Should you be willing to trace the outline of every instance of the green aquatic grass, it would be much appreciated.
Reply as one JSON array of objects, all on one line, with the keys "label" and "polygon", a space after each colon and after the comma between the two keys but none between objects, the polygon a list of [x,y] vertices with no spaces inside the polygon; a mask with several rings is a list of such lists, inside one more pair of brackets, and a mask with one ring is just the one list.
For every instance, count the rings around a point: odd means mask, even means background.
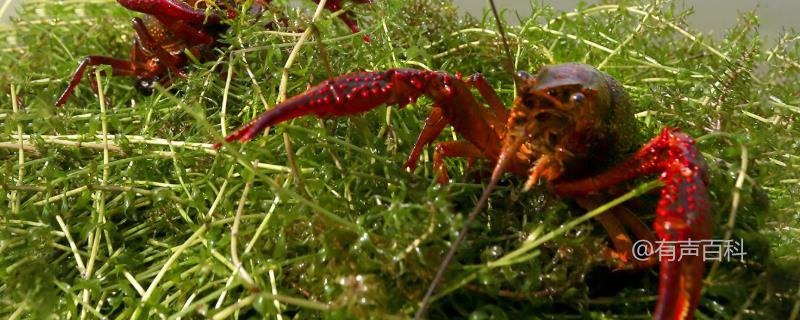
[{"label": "green aquatic grass", "polygon": [[[131,79],[97,76],[102,94],[92,92],[86,79],[62,110],[52,106],[80,58],[92,54],[127,57],[132,40],[131,13],[110,0],[27,1],[17,22],[0,30],[0,160],[0,223],[0,315],[7,318],[192,318],[196,317],[343,318],[404,318],[413,314],[438,265],[486,183],[465,173],[466,162],[455,158],[447,163],[454,182],[444,187],[434,184],[428,149],[415,173],[400,169],[424,121],[431,100],[423,99],[404,109],[381,107],[363,115],[321,121],[311,117],[294,120],[251,142],[214,151],[209,144],[276,103],[282,91],[295,95],[332,74],[406,66],[486,75],[507,105],[514,99],[511,78],[501,68],[503,55],[492,16],[459,18],[450,3],[437,1],[384,1],[354,8],[374,42],[367,46],[326,11],[313,22],[314,3],[306,0],[298,10],[281,1],[258,22],[245,15],[231,22],[216,60],[190,65],[187,78],[147,96],[135,90]],[[679,127],[697,138],[710,168],[717,238],[744,239],[746,259],[709,265],[697,318],[798,318],[800,313],[800,218],[798,214],[800,83],[800,35],[792,31],[776,35],[758,34],[758,18],[748,12],[719,40],[694,31],[671,2],[629,1],[558,12],[535,3],[530,18],[505,12],[505,18],[522,23],[507,27],[517,69],[532,70],[543,64],[576,61],[593,64],[623,82],[634,102],[642,141],[666,126]],[[521,194],[521,180],[510,178],[502,182],[456,258],[428,314],[432,318],[649,318],[657,293],[657,269],[634,272],[612,272],[599,254],[608,236],[573,203],[555,198],[543,186]],[[641,216],[650,224],[655,195],[646,195]],[[285,14],[290,24],[275,24],[284,35],[262,27]],[[441,139],[458,139],[448,128]],[[295,46],[294,63],[284,69]],[[310,25],[309,38],[296,45]]]}]

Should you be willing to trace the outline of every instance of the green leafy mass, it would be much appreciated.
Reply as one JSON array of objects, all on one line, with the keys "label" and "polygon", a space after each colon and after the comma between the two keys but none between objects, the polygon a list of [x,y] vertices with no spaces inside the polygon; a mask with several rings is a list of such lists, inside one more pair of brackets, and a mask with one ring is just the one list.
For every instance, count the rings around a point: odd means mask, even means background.
[{"label": "green leafy mass", "polygon": [[[490,14],[463,18],[448,1],[377,1],[372,5],[349,6],[373,41],[367,45],[327,11],[313,24],[314,3],[278,1],[258,20],[246,13],[231,21],[215,60],[189,65],[186,78],[148,95],[136,91],[130,78],[101,76],[110,69],[98,68],[102,99],[85,78],[63,109],[52,106],[81,58],[91,54],[127,58],[134,38],[129,19],[138,15],[109,0],[30,0],[23,6],[18,19],[0,30],[0,316],[6,318],[168,318],[204,316],[218,318],[404,318],[412,315],[445,254],[488,179],[470,172],[464,159],[450,159],[447,163],[453,182],[441,187],[434,182],[428,149],[415,173],[400,169],[425,120],[431,101],[424,98],[403,109],[381,107],[362,115],[322,120],[307,116],[275,127],[267,136],[214,151],[210,144],[273,105],[278,98],[282,71],[288,70],[287,93],[292,96],[334,74],[399,67],[427,68],[467,74],[482,72],[509,107],[513,99],[513,82],[503,66],[503,47]],[[758,34],[759,17],[745,12],[719,40],[694,30],[685,21],[690,12],[679,11],[672,2],[630,1],[578,7],[575,11],[558,12],[534,2],[531,17],[506,11],[508,37],[517,69],[534,71],[544,64],[578,61],[594,65],[624,83],[636,108],[641,142],[668,126],[678,127],[696,137],[710,168],[716,239],[741,239],[747,254],[742,260],[708,264],[697,318],[797,319],[800,312],[800,196],[800,125],[800,34]],[[586,214],[574,202],[555,198],[543,185],[523,194],[523,179],[505,178],[457,255],[428,314],[431,318],[466,317],[473,319],[544,318],[649,318],[655,304],[659,270],[618,271],[601,256],[609,237],[595,221],[559,229]],[[301,47],[291,68],[283,68],[301,33],[313,25],[316,31]],[[644,195],[640,216],[650,225],[657,194]],[[503,256],[526,245],[526,253],[512,260]],[[440,139],[458,139],[449,128]],[[529,245],[549,233],[552,239]]]}]

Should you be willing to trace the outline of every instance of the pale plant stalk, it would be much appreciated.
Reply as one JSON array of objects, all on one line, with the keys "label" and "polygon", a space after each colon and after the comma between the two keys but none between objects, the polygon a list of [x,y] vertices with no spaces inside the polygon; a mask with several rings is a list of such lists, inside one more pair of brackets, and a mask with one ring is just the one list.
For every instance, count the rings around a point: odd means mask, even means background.
[{"label": "pale plant stalk", "polygon": [[[207,230],[207,225],[202,225],[182,244],[176,248],[164,264],[150,284],[141,299],[144,304],[149,300],[155,290],[169,269],[183,253],[186,249],[195,244],[198,243],[197,239],[204,235]],[[132,319],[136,319],[140,316],[142,311],[141,307],[137,307],[131,317]]]},{"label": "pale plant stalk", "polygon": [[73,254],[78,270],[81,274],[85,274],[86,270],[83,260],[79,252],[76,244],[69,230],[63,219],[60,215],[56,215],[56,220],[65,236],[68,242],[70,248]]},{"label": "pale plant stalk", "polygon": [[[95,262],[98,254],[103,227],[105,220],[105,198],[103,190],[96,190],[94,197],[97,216],[93,218],[95,225],[94,235],[87,244],[87,251],[91,251],[84,276],[84,280],[89,280],[93,275]],[[95,77],[97,84],[100,109],[100,115],[103,146],[103,170],[100,185],[105,186],[107,182],[110,172],[109,164],[108,133],[107,117],[104,92],[102,84],[102,76],[99,69],[95,71]],[[84,305],[89,305],[90,294],[88,288],[83,290],[82,295]],[[87,316],[86,309],[82,309],[81,314],[81,320]]]},{"label": "pale plant stalk", "polygon": [[[192,194],[187,185],[183,177],[184,170],[182,168],[177,158],[177,155],[173,145],[169,145],[170,152],[174,170],[178,178],[179,183],[184,192],[190,198]],[[212,212],[215,206],[212,206]]]},{"label": "pale plant stalk", "polygon": [[[261,102],[265,110],[269,109],[268,108],[268,103],[261,89],[261,86],[251,68],[245,54],[244,53],[240,53],[241,58],[247,74],[253,85],[254,90],[256,95]],[[239,37],[237,37],[241,47],[245,47],[244,41]]]},{"label": "pale plant stalk", "polygon": [[220,113],[220,120],[221,136],[227,136],[226,119],[228,99],[231,81],[232,80],[233,70],[234,54],[229,54],[227,73],[225,85],[223,91],[223,95]]},{"label": "pale plant stalk", "polygon": [[[280,200],[280,196],[276,195],[273,200],[269,210],[257,228],[253,236],[247,245],[244,252],[246,254],[250,252],[268,224]],[[270,287],[271,293],[276,296],[278,295],[277,286],[274,268],[270,268],[268,272],[269,273]],[[280,311],[281,306],[280,301],[274,299],[273,303],[276,309],[276,320],[284,320]],[[282,187],[285,188],[291,183],[291,176],[288,176]]]},{"label": "pale plant stalk", "polygon": [[228,171],[225,179],[217,194],[217,196],[205,216],[205,220],[210,220],[219,204],[223,199],[228,186],[229,182],[233,175],[235,166],[231,166]]},{"label": "pale plant stalk", "polygon": [[[316,28],[314,24],[321,16],[326,4],[326,0],[320,0],[312,19],[311,24],[300,37],[290,53],[282,71],[278,95],[276,103],[281,103],[287,99],[287,92],[289,71],[293,65],[299,53],[300,49],[312,34]],[[294,156],[294,152],[289,134],[285,132],[283,134],[284,146],[286,150],[289,164],[297,183],[301,194],[308,197],[297,165]]]},{"label": "pale plant stalk", "polygon": [[217,313],[211,318],[214,320],[225,319],[230,318],[233,313],[245,306],[251,305],[258,296],[257,294],[252,294],[242,299],[238,300],[237,302],[223,309]]},{"label": "pale plant stalk", "polygon": [[[748,148],[738,140],[733,139],[740,149],[740,160],[741,164],[739,169],[734,187],[731,192],[731,207],[728,215],[728,219],[724,227],[725,231],[724,240],[730,240],[735,226],[735,223],[741,199],[741,192],[748,177],[747,173],[749,160],[749,155]],[[715,261],[706,276],[704,281],[711,283],[720,267],[720,261]],[[710,138],[719,137],[736,138],[728,133],[718,132],[699,137],[696,141],[702,141]]]},{"label": "pale plant stalk", "polygon": [[[17,124],[18,146],[18,170],[17,185],[19,186],[23,185],[25,172],[24,168],[25,158],[25,153],[23,137],[23,131],[22,124],[18,122]],[[12,202],[12,211],[16,217],[20,214],[21,199],[21,192],[15,191],[11,192]],[[13,84],[10,86],[11,96],[12,110],[14,114],[18,114],[20,106],[19,105],[17,95],[17,89]]]},{"label": "pale plant stalk", "polygon": [[[174,157],[175,153],[173,148],[178,148],[195,151],[199,151],[211,155],[220,155],[229,158],[234,157],[224,153],[220,153],[213,148],[213,144],[171,140],[160,138],[149,138],[137,135],[107,135],[107,138],[122,138],[132,144],[140,144],[156,146],[164,146],[171,147],[169,151],[159,151],[161,150],[150,151],[150,154],[160,157]],[[87,138],[82,135],[35,135],[37,136],[23,134],[22,137],[23,148],[30,152],[36,152],[37,148],[35,144],[31,143],[26,140],[36,137],[45,143],[54,145],[99,150],[107,150],[111,152],[124,154],[122,147],[109,140],[105,143],[85,142],[80,140]],[[291,172],[291,168],[279,165],[267,163],[258,163],[257,168],[277,172]],[[19,143],[16,141],[12,142],[0,142],[0,148],[11,149],[18,149]],[[300,172],[311,172],[312,168],[300,168]],[[102,140],[103,136],[98,134],[95,137]],[[109,148],[104,148],[105,144]]]},{"label": "pale plant stalk", "polygon": [[239,258],[238,251],[238,235],[241,217],[244,210],[245,204],[252,185],[252,181],[248,181],[245,186],[240,199],[231,230],[231,236],[230,245],[232,264],[235,266],[236,270],[243,281],[250,287],[251,291],[259,290],[255,282],[243,265]]}]

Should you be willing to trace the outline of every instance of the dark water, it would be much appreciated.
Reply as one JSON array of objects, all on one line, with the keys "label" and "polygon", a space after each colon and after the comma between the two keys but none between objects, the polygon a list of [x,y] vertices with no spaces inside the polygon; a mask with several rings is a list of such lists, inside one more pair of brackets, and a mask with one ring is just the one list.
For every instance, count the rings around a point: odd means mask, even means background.
[{"label": "dark water", "polygon": [[[800,30],[800,0],[687,0],[674,2],[680,7],[693,8],[695,13],[687,20],[695,30],[713,34],[718,36],[736,23],[740,13],[755,10],[759,18],[761,35],[768,39],[774,40],[783,29],[789,29]],[[526,0],[496,0],[498,6],[519,11],[521,16],[525,16],[531,13],[531,3]],[[468,12],[475,15],[479,15],[487,4],[487,0],[454,0],[455,4],[461,8],[463,12]],[[551,5],[556,9],[564,11],[572,11],[578,4],[580,0],[533,0],[533,4],[546,3]],[[585,2],[590,4],[600,2],[596,0],[586,0]]]}]

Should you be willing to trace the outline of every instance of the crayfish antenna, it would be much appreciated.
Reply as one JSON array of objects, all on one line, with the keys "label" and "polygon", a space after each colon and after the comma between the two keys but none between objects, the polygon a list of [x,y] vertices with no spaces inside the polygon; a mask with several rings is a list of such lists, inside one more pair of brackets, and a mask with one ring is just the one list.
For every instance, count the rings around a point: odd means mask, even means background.
[{"label": "crayfish antenna", "polygon": [[528,134],[523,134],[511,143],[507,144],[503,151],[499,157],[494,169],[489,183],[484,190],[474,209],[470,212],[459,233],[457,239],[453,243],[447,254],[437,270],[435,277],[429,286],[417,312],[414,318],[416,320],[422,319],[433,295],[438,285],[442,280],[444,272],[452,261],[459,246],[467,236],[470,224],[474,221],[485,206],[494,188],[517,152],[522,144],[525,140],[524,138]]},{"label": "crayfish antenna", "polygon": [[510,46],[507,40],[506,34],[496,6],[493,0],[489,0],[490,5],[494,16],[503,45],[506,60],[504,64],[504,67],[506,70],[512,77],[516,83],[520,83],[521,80],[517,73],[514,69],[514,61],[511,53]]},{"label": "crayfish antenna", "polygon": [[[528,134],[522,134],[515,141],[505,144],[505,148],[499,157],[492,174],[491,180],[484,190],[474,209],[469,214],[456,239],[438,268],[433,280],[429,286],[421,302],[414,319],[419,320],[423,317],[437,287],[443,277],[444,273],[448,266],[452,261],[459,246],[467,236],[470,224],[474,221],[486,205],[490,196],[499,180],[521,145],[525,141],[524,137]],[[504,66],[507,72],[512,75],[515,83],[520,83],[520,78],[514,70],[514,65],[510,49],[497,8],[493,0],[489,0],[490,5],[497,24],[500,35],[503,42],[506,59]]]}]

